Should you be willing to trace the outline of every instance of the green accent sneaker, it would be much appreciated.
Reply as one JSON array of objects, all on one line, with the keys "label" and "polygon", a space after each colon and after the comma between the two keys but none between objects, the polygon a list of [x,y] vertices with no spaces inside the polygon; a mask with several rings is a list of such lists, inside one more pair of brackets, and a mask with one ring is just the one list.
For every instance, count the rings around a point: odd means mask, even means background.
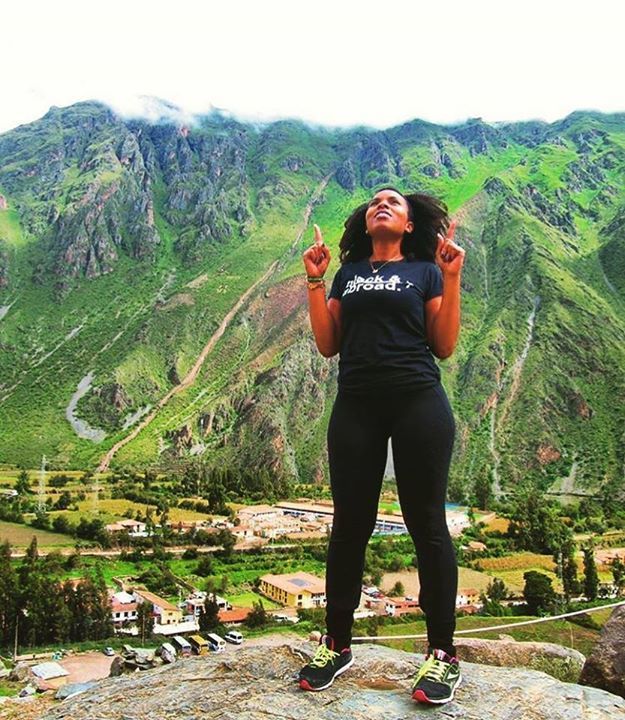
[{"label": "green accent sneaker", "polygon": [[443,704],[449,702],[453,699],[455,690],[461,683],[462,677],[460,671],[458,659],[439,649],[434,649],[426,658],[425,662],[420,668],[415,678],[412,689],[412,698],[418,702],[432,704]]},{"label": "green accent sneaker", "polygon": [[350,648],[346,648],[339,652],[334,651],[334,641],[329,635],[323,635],[316,652],[312,660],[299,671],[299,684],[302,689],[316,691],[323,690],[329,687],[333,682],[334,678],[346,671],[353,663],[353,657]]}]

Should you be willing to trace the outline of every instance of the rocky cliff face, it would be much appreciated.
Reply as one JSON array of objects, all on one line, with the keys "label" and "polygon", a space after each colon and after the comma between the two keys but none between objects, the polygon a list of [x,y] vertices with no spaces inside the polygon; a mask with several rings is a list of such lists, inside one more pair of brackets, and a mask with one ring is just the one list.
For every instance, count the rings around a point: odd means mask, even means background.
[{"label": "rocky cliff face", "polygon": [[[0,346],[1,455],[6,461],[37,466],[43,453],[55,467],[95,465],[111,444],[187,375],[207,342],[247,290],[254,288],[211,351],[197,380],[156,416],[149,429],[114,459],[121,465],[166,465],[200,454],[211,463],[237,466],[255,464],[292,479],[321,481],[328,476],[324,458],[325,426],[335,389],[336,363],[319,357],[310,338],[300,254],[311,238],[311,222],[320,222],[334,256],[329,279],[337,268],[337,245],[344,219],[381,182],[446,198],[459,222],[457,237],[467,250],[463,281],[463,328],[456,353],[440,367],[456,415],[458,434],[450,481],[454,500],[470,496],[480,477],[502,492],[528,477],[552,492],[592,491],[625,473],[621,439],[625,413],[623,367],[625,360],[623,216],[625,204],[625,119],[580,112],[556,123],[520,123],[492,127],[477,118],[455,128],[414,121],[385,131],[312,129],[291,120],[256,127],[215,114],[189,125],[121,119],[102,105],[83,103],[67,108],[54,108],[40,121],[0,135]],[[77,436],[63,417],[81,380],[92,371],[93,386],[78,400],[74,415],[109,433],[100,445]]]},{"label": "rocky cliff face", "polygon": [[183,660],[172,666],[104,681],[95,688],[55,706],[43,716],[43,720],[154,720],[209,718],[255,720],[270,718],[289,720],[311,717],[333,720],[340,718],[383,720],[437,715],[472,720],[521,718],[525,720],[614,720],[625,715],[625,700],[604,691],[557,681],[542,672],[462,663],[463,680],[452,702],[437,709],[416,704],[410,697],[411,682],[423,657],[374,645],[355,646],[355,665],[328,689],[318,693],[302,691],[296,681],[298,670],[314,653],[313,645],[298,643],[290,645],[228,649],[227,653]]}]

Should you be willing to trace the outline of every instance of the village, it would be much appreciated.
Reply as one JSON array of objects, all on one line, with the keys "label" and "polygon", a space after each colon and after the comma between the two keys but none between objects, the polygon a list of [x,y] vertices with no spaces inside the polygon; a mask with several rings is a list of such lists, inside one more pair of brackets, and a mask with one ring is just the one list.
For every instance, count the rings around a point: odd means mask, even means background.
[{"label": "village", "polygon": [[[213,527],[204,522],[200,526],[205,530],[226,527],[237,539],[239,547],[261,545],[277,538],[291,539],[325,537],[331,531],[332,507],[329,503],[284,502],[273,505],[255,505],[239,509],[235,522],[231,523],[221,520]],[[154,633],[167,636],[199,631],[199,618],[204,609],[207,593],[194,587],[177,605],[153,593],[133,586],[123,579],[119,579],[119,589],[110,593],[112,621],[120,633],[138,634],[139,630],[136,625],[139,604],[151,603],[154,620]],[[324,580],[306,572],[266,574],[259,577],[258,590],[260,594],[281,605],[282,609],[269,612],[279,620],[297,622],[297,609],[324,607],[326,602]],[[387,597],[375,586],[363,586],[360,604],[356,612],[356,618],[377,615],[397,616],[408,613],[420,613],[418,601],[414,595],[399,597]],[[219,608],[219,622],[226,626],[236,626],[244,622],[251,608],[233,606],[226,598],[215,594],[214,599]],[[401,515],[379,513],[376,525],[375,534],[403,534],[407,532]],[[472,588],[459,588],[455,605],[469,613],[479,610],[479,592]],[[132,537],[145,537],[148,531],[145,524],[134,520],[125,520],[105,528],[111,533],[126,532]],[[461,511],[451,510],[446,513],[451,534],[459,534],[468,524],[467,514]],[[184,532],[198,524],[180,524],[179,532]]]},{"label": "village", "polygon": [[[115,633],[120,639],[120,651],[106,645],[99,652],[83,654],[81,664],[75,665],[73,657],[65,657],[64,651],[19,655],[15,646],[14,662],[27,663],[34,678],[30,686],[68,687],[81,680],[87,666],[91,675],[108,675],[112,659],[125,669],[147,669],[160,662],[173,662],[179,657],[212,651],[223,652],[227,646],[240,646],[244,640],[245,624],[253,608],[232,603],[227,595],[194,586],[188,579],[180,578],[177,601],[147,589],[133,577],[115,577],[107,590],[110,606],[110,619]],[[298,501],[240,507],[232,521],[221,518],[177,523],[170,528],[182,535],[196,528],[211,533],[226,529],[237,539],[235,549],[243,550],[302,539],[328,538],[332,523],[332,504],[325,502]],[[296,624],[301,619],[297,611],[324,608],[326,603],[324,578],[302,570],[296,572],[259,574],[255,584],[257,597],[266,601],[268,622],[287,625]],[[418,588],[402,595],[385,593],[374,585],[364,584],[359,604],[354,616],[357,620],[376,616],[393,617],[409,614],[419,616]],[[130,539],[147,537],[162,530],[159,526],[128,518],[106,525],[106,531],[112,535],[123,535]],[[379,513],[374,535],[405,535],[407,531],[400,514]],[[455,604],[466,614],[478,612],[480,607],[480,592],[473,588],[459,588]],[[202,616],[209,600],[217,606],[217,622],[224,630],[221,634],[202,631]],[[458,509],[448,510],[448,523],[452,534],[459,535],[469,522],[466,513]],[[139,649],[128,644],[132,639],[142,645],[157,645],[153,650]],[[82,581],[78,578],[73,581],[77,586]]]}]

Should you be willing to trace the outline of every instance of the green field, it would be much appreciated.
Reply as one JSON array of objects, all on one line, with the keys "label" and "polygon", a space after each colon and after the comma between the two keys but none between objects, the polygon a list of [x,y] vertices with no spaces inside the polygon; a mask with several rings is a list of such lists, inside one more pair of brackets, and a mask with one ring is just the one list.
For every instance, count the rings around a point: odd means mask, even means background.
[{"label": "green field", "polygon": [[264,596],[263,595],[251,592],[235,594],[228,594],[228,600],[234,607],[251,607],[260,600],[266,610],[281,608],[281,605]]},{"label": "green field", "polygon": [[51,549],[72,547],[75,543],[75,539],[69,536],[41,530],[24,525],[2,521],[0,521],[0,542],[4,542],[8,540],[13,549],[24,549],[31,543],[33,536],[37,538],[38,546]]}]

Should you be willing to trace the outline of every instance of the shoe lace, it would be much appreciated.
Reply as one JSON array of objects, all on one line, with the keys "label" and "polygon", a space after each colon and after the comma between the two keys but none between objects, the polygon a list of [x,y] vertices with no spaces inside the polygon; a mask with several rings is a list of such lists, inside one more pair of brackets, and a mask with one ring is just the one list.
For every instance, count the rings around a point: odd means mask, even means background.
[{"label": "shoe lace", "polygon": [[333,651],[324,644],[322,642],[318,648],[313,659],[311,660],[310,665],[314,667],[325,667],[326,664],[334,660],[334,658],[338,657],[339,653]]},{"label": "shoe lace", "polygon": [[422,679],[426,679],[438,682],[443,682],[445,674],[447,670],[448,663],[431,656],[425,662],[418,672],[414,682],[415,685]]}]

